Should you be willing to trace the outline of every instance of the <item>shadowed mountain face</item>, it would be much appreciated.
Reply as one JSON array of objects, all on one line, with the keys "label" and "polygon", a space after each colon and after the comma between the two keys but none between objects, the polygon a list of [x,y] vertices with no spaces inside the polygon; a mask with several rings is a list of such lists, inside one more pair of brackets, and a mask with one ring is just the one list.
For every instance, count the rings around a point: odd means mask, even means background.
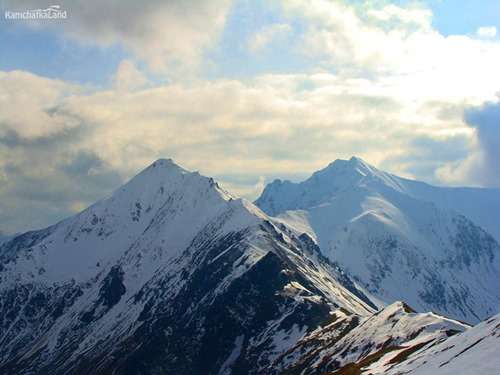
[{"label": "shadowed mountain face", "polygon": [[[380,171],[358,158],[347,160],[337,160],[324,169],[315,173],[306,181],[299,183],[278,180],[268,185],[256,203],[261,209],[298,233],[307,233],[318,245],[325,256],[335,261],[379,301],[381,306],[396,300],[403,300],[421,311],[433,310],[452,317],[472,322],[477,322],[498,311],[500,306],[500,247],[494,237],[466,216],[465,204],[458,205],[456,210],[450,208],[450,203],[465,195],[464,189],[442,189],[411,181]],[[466,197],[484,207],[494,191],[485,192],[480,189],[469,189]],[[491,220],[491,209],[478,220],[489,225]],[[500,197],[499,192],[491,202],[494,206]],[[440,200],[443,195],[449,196],[445,201]]]},{"label": "shadowed mountain face", "polygon": [[[467,325],[433,314],[417,314],[401,302],[376,311],[382,305],[378,291],[348,275],[324,245],[310,223],[270,217],[251,203],[234,197],[219,187],[214,180],[183,169],[170,160],[158,160],[118,190],[109,198],[99,202],[77,215],[48,228],[15,236],[0,245],[0,374],[246,374],[319,373],[339,370],[366,360],[407,345],[435,344],[456,333],[467,329]],[[466,239],[450,250],[456,268],[494,265],[498,244],[464,217],[461,233]],[[301,215],[308,204],[315,207],[333,192],[319,182],[317,188],[319,199],[300,201]],[[451,215],[441,222],[444,227],[459,224],[458,216]],[[395,235],[396,241],[387,251],[399,252],[401,238]],[[471,252],[468,243],[478,243],[476,253]],[[470,289],[470,296],[482,295],[483,291]],[[402,197],[394,207],[406,207]],[[491,247],[485,251],[483,241],[490,241]],[[427,206],[421,214],[424,219],[428,216]],[[440,218],[441,212],[435,207],[433,213]],[[385,235],[385,226],[378,228]],[[403,290],[413,290],[410,284]]]}]

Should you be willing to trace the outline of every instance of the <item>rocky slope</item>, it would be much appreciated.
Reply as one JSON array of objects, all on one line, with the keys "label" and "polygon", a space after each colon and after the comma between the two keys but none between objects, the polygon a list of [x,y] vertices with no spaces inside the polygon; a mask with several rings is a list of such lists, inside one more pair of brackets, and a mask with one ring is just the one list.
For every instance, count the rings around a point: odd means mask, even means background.
[{"label": "rocky slope", "polygon": [[[394,329],[389,329],[387,333],[391,335],[388,344],[379,345],[367,355],[349,354],[348,364],[344,359],[341,367],[335,366],[334,370],[328,373],[332,375],[362,374],[381,375],[441,375],[474,374],[494,375],[499,373],[500,367],[500,361],[498,357],[500,350],[500,315],[496,315],[477,325],[456,334],[452,327],[436,321],[437,326],[427,325],[422,322],[423,331],[417,330],[409,339],[393,334]],[[317,349],[316,357],[328,358],[321,365],[332,364],[332,358],[327,356],[331,353],[331,348]],[[401,321],[411,320],[415,323],[422,319],[434,318],[427,314],[417,314],[412,317],[407,316],[397,321],[396,326],[401,325]],[[325,373],[321,370],[316,371],[317,367],[313,364],[305,373]],[[367,319],[367,323],[378,318]],[[395,316],[387,320],[394,320]],[[430,329],[430,333],[423,333]],[[412,330],[409,324],[408,329]]]},{"label": "rocky slope", "polygon": [[395,375],[400,374],[425,375],[427,374],[440,375],[469,374],[497,374],[500,370],[500,359],[497,355],[500,351],[500,315],[498,314],[458,335],[445,340],[441,340],[435,345],[426,345],[423,349],[411,354],[407,352],[394,353],[384,357],[366,369],[366,373]]},{"label": "rocky slope", "polygon": [[293,347],[275,361],[272,366],[278,374],[328,374],[332,372],[347,373],[355,373],[366,368],[382,367],[380,358],[384,358],[391,362],[395,358],[436,344],[468,328],[465,324],[442,317],[432,313],[416,313],[408,306],[401,302],[397,302],[370,316],[363,318],[348,314],[335,314],[329,324],[309,334],[302,339]]}]

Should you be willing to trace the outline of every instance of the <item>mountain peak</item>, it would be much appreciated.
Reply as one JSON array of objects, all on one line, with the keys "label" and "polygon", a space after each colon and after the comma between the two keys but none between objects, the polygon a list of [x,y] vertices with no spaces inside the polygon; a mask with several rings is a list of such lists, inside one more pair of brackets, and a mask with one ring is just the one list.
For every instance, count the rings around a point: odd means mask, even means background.
[{"label": "mountain peak", "polygon": [[186,175],[196,175],[203,178],[198,172],[192,172],[187,170],[179,165],[171,158],[159,158],[132,178],[126,185],[132,184],[138,180],[140,184],[166,181],[172,182],[180,178],[186,177]]},{"label": "mountain peak", "polygon": [[273,216],[288,210],[312,207],[333,198],[341,192],[350,191],[357,188],[381,190],[389,187],[398,191],[402,189],[399,181],[395,176],[377,169],[358,157],[354,156],[349,159],[337,159],[324,168],[315,172],[307,179],[298,183],[278,180],[266,186],[261,196],[256,200],[256,204],[268,214]]},{"label": "mountain peak", "polygon": [[171,158],[159,158],[151,164],[151,168],[152,166],[153,168],[158,166],[163,167],[176,167],[180,168],[180,166]]},{"label": "mountain peak", "polygon": [[361,158],[356,156],[352,156],[349,160],[349,163],[353,165],[360,166],[368,167],[372,167]]},{"label": "mountain peak", "polygon": [[144,207],[160,207],[167,201],[174,199],[179,202],[181,201],[187,204],[192,201],[206,201],[216,205],[220,202],[230,200],[231,195],[222,189],[214,179],[202,175],[196,171],[192,172],[185,169],[177,164],[171,159],[164,159],[162,158],[155,161],[124,184],[114,193],[111,199],[117,204],[124,205],[133,204],[131,205],[139,204]]},{"label": "mountain peak", "polygon": [[396,176],[378,169],[357,156],[353,156],[348,160],[338,159],[331,163],[325,168],[314,173],[309,180],[315,181],[321,184],[334,185],[338,188],[346,188],[355,186],[361,183],[365,186],[368,184],[382,184],[400,192],[402,188],[400,181]]},{"label": "mountain peak", "polygon": [[189,173],[189,171],[188,171],[176,163],[173,159],[169,158],[159,158],[147,167],[145,170],[171,170],[176,171],[182,173]]},{"label": "mountain peak", "polygon": [[369,175],[377,174],[378,170],[374,167],[366,162],[362,159],[356,156],[352,156],[349,160],[341,159],[337,159],[329,164],[326,168],[325,168],[315,173],[323,174],[323,172],[329,173],[332,172],[339,172],[354,171],[359,173],[364,176]]}]

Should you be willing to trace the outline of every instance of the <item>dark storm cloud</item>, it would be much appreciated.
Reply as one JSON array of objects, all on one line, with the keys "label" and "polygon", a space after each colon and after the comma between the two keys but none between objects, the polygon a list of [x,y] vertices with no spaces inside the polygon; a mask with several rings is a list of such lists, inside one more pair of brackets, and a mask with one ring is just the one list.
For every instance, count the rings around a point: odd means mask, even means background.
[{"label": "dark storm cloud", "polygon": [[461,135],[454,136],[443,139],[438,139],[427,136],[419,136],[412,140],[410,144],[411,148],[418,152],[417,157],[425,156],[427,157],[431,155],[438,161],[443,162],[455,161],[464,157],[468,151],[468,137]]},{"label": "dark storm cloud", "polygon": [[4,128],[7,129],[0,133],[0,147],[6,147],[10,149],[19,148],[28,148],[40,150],[47,149],[54,150],[54,148],[67,147],[69,143],[76,143],[83,138],[85,134],[89,131],[88,126],[81,125],[59,131],[59,133],[41,136],[36,138],[27,138],[23,137],[8,124],[2,123],[0,125],[0,129]]},{"label": "dark storm cloud", "polygon": [[66,217],[106,196],[123,182],[119,174],[93,152],[88,150],[82,150],[78,143],[85,133],[84,127],[70,129],[49,137],[30,139],[23,138],[13,131],[5,132],[0,138],[0,154],[4,155],[0,169],[0,222],[5,233],[17,232],[46,226]]},{"label": "dark storm cloud", "polygon": [[477,136],[483,150],[489,161],[496,161],[500,160],[500,103],[490,103],[480,107],[467,110],[465,114],[465,121],[477,130]]},{"label": "dark storm cloud", "polygon": [[475,129],[480,150],[478,160],[471,172],[475,174],[476,178],[481,179],[481,183],[488,186],[500,186],[500,170],[499,166],[500,154],[500,103],[488,103],[482,106],[466,109],[464,117],[466,123]]},{"label": "dark storm cloud", "polygon": [[404,166],[403,170],[415,178],[415,179],[438,185],[442,183],[437,175],[437,171],[445,165],[449,163],[455,163],[465,158],[469,152],[469,140],[467,136],[463,135],[456,135],[451,137],[441,138],[435,138],[428,136],[418,136],[410,140],[408,146],[406,154],[388,158],[387,157],[381,165],[383,169],[391,170],[393,165],[399,164]]}]

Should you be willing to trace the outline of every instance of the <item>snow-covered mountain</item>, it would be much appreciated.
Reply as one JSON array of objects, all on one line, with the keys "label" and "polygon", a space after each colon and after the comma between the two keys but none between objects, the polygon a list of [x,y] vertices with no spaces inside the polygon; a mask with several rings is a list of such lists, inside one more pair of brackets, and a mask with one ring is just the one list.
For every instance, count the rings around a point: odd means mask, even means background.
[{"label": "snow-covered mountain", "polygon": [[[294,230],[296,234],[305,233],[316,242],[325,256],[336,262],[343,268],[383,306],[402,299],[419,311],[433,310],[448,316],[474,323],[500,311],[500,246],[493,236],[463,214],[478,201],[477,207],[499,204],[500,194],[492,190],[483,192],[479,189],[443,189],[400,178],[377,169],[354,156],[349,160],[337,160],[300,183],[277,180],[267,186],[256,204],[265,212]],[[478,209],[474,218],[494,229],[493,218],[500,223],[500,211],[481,215]],[[457,204],[457,211],[449,208],[462,197],[468,197],[468,203]]]},{"label": "snow-covered mountain", "polygon": [[[314,194],[328,194],[333,191],[326,186],[323,192],[318,186],[314,187],[314,179],[324,179],[333,170],[346,169],[340,166],[349,166],[374,177],[381,183],[391,187],[397,191],[420,200],[431,202],[444,209],[452,210],[466,216],[493,236],[500,243],[500,227],[499,223],[500,201],[500,189],[496,188],[452,187],[433,186],[423,182],[404,178],[382,171],[370,165],[358,157],[353,157],[349,160],[336,160],[324,169],[313,174],[310,179],[298,184],[286,181],[277,180],[267,186],[267,190],[256,202],[266,206],[269,214],[274,215],[281,212],[289,206],[294,206],[291,200],[299,199],[296,207],[307,204],[302,198],[298,198],[297,194],[304,195],[311,186],[315,189]],[[274,189],[279,189],[281,197],[272,204],[264,197]],[[349,181],[354,182],[359,181],[359,176],[354,175],[344,182],[345,186],[349,186]],[[339,187],[343,183],[337,180],[333,183],[329,181],[330,185]]]},{"label": "snow-covered mountain", "polygon": [[402,192],[418,199],[431,202],[442,208],[455,211],[465,216],[481,227],[493,236],[500,243],[500,227],[499,223],[500,201],[500,189],[488,188],[452,187],[437,187],[418,181],[406,179],[399,177],[391,176],[398,180]]},{"label": "snow-covered mountain", "polygon": [[331,312],[340,310],[362,318],[376,311],[374,304],[338,267],[322,256],[314,242],[306,235],[295,236],[289,229],[271,220],[250,202],[235,198],[220,188],[214,180],[186,171],[169,160],[158,160],[107,199],[97,203],[81,213],[46,229],[19,235],[0,246],[0,373],[32,374],[145,374],[202,374],[257,373],[301,338],[330,318]]},{"label": "snow-covered mountain", "polygon": [[[378,299],[342,269],[334,257],[326,258],[318,245],[317,232],[297,220],[289,226],[283,218],[272,218],[248,201],[236,198],[222,189],[214,180],[183,169],[169,159],[155,162],[108,198],[97,203],[77,215],[45,229],[17,235],[0,245],[0,374],[114,374],[119,375],[176,374],[317,374],[370,365],[384,367],[383,356],[410,349],[415,356],[461,331],[469,332],[468,325],[431,313],[415,313],[404,303],[398,301],[377,312]],[[478,228],[478,257],[483,263],[483,238],[491,238]],[[495,258],[498,245],[493,240],[491,250]],[[486,298],[483,289],[470,292]],[[309,228],[296,230],[300,222]]]}]

